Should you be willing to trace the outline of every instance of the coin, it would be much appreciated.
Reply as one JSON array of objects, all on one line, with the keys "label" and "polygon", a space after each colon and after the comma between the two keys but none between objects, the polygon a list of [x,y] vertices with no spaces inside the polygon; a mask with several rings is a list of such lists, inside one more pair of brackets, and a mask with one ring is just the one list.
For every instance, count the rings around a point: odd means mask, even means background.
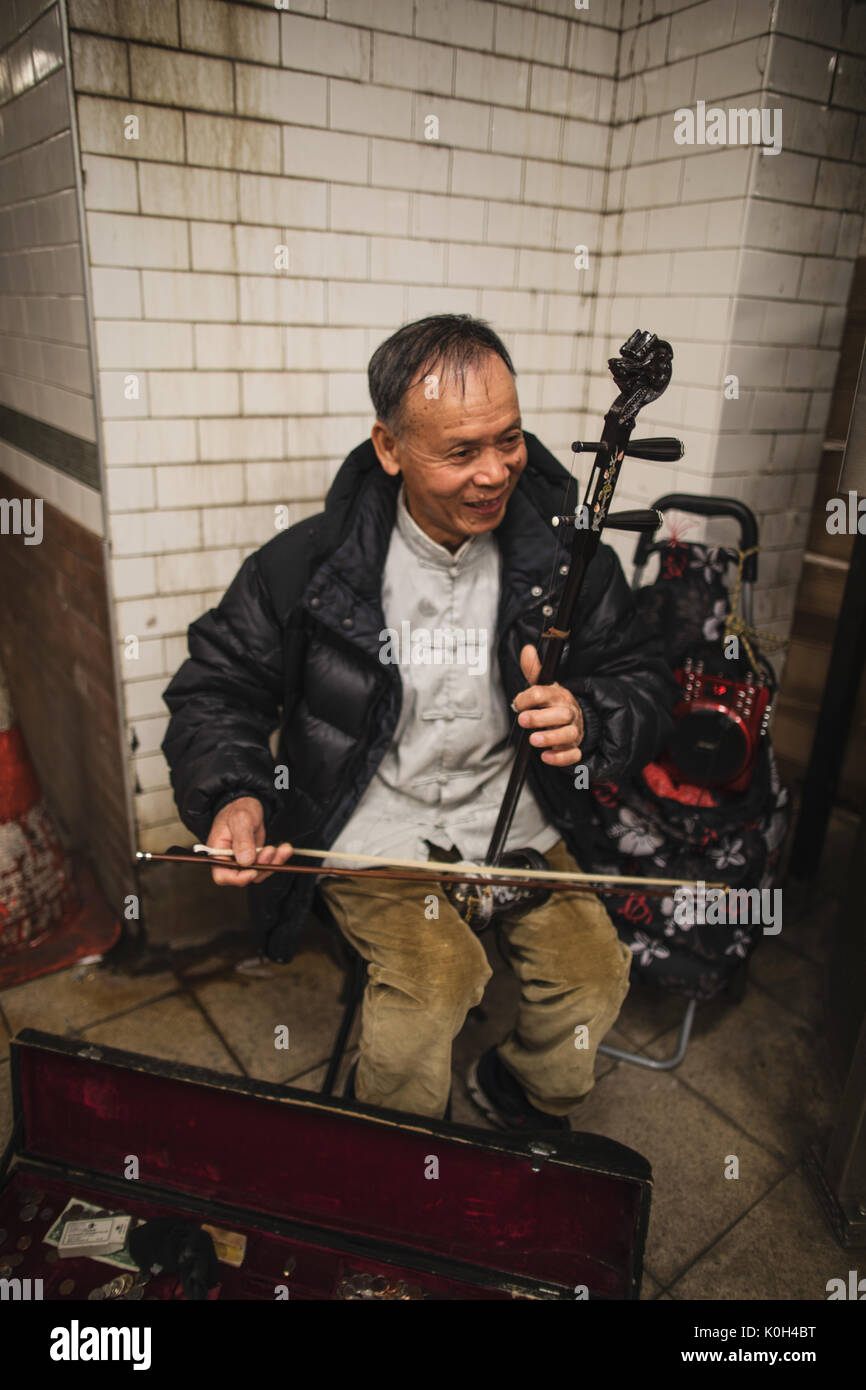
[{"label": "coin", "polygon": [[31,1203],[28,1204],[21,1207],[19,1215],[22,1221],[28,1222],[33,1220],[37,1213],[37,1206]]},{"label": "coin", "polygon": [[39,1213],[39,1219],[45,1221],[50,1221],[54,1216],[54,1210],[49,1207],[44,1207]]},{"label": "coin", "polygon": [[53,1249],[49,1249],[45,1254],[44,1258],[46,1262],[51,1263],[57,1262],[59,1258],[57,1251]]},{"label": "coin", "polygon": [[133,1285],[133,1286],[125,1296],[124,1294],[124,1299],[134,1301],[141,1300],[144,1296],[144,1288],[140,1285]]},{"label": "coin", "polygon": [[46,1194],[43,1190],[35,1190],[32,1195],[30,1200],[35,1204],[39,1205],[44,1201]]},{"label": "coin", "polygon": [[16,1243],[16,1248],[20,1251],[27,1251],[32,1243],[32,1237],[28,1235],[24,1235],[19,1238]]},{"label": "coin", "polygon": [[12,1265],[5,1261],[0,1262],[0,1278],[7,1278],[12,1272]]},{"label": "coin", "polygon": [[68,1278],[60,1282],[59,1291],[62,1296],[68,1296],[75,1288],[75,1280]]},{"label": "coin", "polygon": [[105,1299],[105,1290],[103,1286],[97,1286],[88,1293],[88,1301],[101,1301]]}]

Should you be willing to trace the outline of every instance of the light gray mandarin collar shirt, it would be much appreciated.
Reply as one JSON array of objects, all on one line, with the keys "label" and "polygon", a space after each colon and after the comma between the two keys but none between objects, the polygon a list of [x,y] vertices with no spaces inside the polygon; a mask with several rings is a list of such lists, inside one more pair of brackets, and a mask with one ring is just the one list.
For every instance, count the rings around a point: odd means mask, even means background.
[{"label": "light gray mandarin collar shirt", "polygon": [[[402,711],[393,741],[357,808],[332,847],[342,852],[428,858],[425,838],[448,849],[454,843],[464,859],[484,859],[515,754],[507,739],[514,719],[503,693],[496,653],[501,558],[492,532],[471,537],[453,554],[430,538],[410,517],[402,487],[383,576],[382,602],[385,619],[380,660],[398,663],[403,689]],[[532,847],[544,853],[561,835],[546,819],[527,785],[523,787],[506,848]]]}]

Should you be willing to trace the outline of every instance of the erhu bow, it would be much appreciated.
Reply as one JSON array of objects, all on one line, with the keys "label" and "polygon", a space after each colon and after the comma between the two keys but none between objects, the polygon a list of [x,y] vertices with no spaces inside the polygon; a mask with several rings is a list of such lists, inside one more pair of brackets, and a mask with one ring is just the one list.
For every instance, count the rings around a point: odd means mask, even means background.
[{"label": "erhu bow", "polygon": [[[683,456],[682,442],[669,437],[629,442],[639,410],[662,395],[671,379],[673,353],[670,344],[650,333],[636,330],[608,365],[619,392],[606,415],[600,442],[574,442],[572,450],[595,455],[583,502],[574,514],[552,517],[553,526],[573,526],[571,559],[566,584],[555,616],[542,633],[541,668],[535,684],[548,685],[554,682],[564,646],[570,635],[573,617],[588,566],[597,550],[604,528],[634,531],[655,531],[664,520],[660,513],[646,508],[612,515],[608,514],[624,456],[670,462]],[[443,889],[458,912],[478,932],[496,918],[524,911],[545,901],[553,889],[536,886],[525,888],[513,884],[451,882],[443,882]],[[509,867],[541,875],[548,866],[542,854],[532,849],[505,851],[506,842],[533,749],[529,742],[530,728],[521,728],[514,761],[484,862],[488,867]],[[451,853],[430,845],[437,858],[451,858]]]}]

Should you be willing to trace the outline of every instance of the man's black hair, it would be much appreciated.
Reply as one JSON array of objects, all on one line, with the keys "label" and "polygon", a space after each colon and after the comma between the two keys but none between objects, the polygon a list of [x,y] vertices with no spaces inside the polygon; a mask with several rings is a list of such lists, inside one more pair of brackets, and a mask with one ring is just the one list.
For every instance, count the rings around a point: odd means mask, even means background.
[{"label": "man's black hair", "polygon": [[466,314],[443,314],[426,317],[403,326],[377,348],[370,360],[368,368],[369,391],[378,419],[395,433],[402,422],[404,399],[407,391],[438,367],[442,368],[441,374],[452,373],[465,389],[465,370],[477,365],[492,352],[500,357],[512,375],[516,374],[510,355],[498,336],[486,321]]}]

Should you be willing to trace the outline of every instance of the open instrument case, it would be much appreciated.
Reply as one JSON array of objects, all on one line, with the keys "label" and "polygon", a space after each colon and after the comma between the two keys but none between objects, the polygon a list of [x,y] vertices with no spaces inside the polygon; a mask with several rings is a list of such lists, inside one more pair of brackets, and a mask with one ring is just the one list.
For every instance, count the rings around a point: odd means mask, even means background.
[{"label": "open instrument case", "polygon": [[[26,1029],[11,1042],[14,1128],[0,1180],[0,1266],[28,1235],[27,1248],[11,1272],[16,1278],[43,1280],[43,1299],[80,1300],[118,1272],[93,1258],[55,1258],[44,1238],[70,1198],[142,1219],[177,1215],[247,1237],[242,1265],[218,1264],[220,1281],[209,1297],[224,1300],[335,1299],[353,1276],[380,1276],[374,1288],[411,1285],[412,1296],[436,1300],[515,1299],[638,1299],[652,1175],[642,1155],[608,1138],[578,1132],[516,1137],[374,1108],[273,1084],[181,1065]],[[144,1288],[147,1298],[183,1298],[177,1276],[158,1274]],[[127,1178],[130,1155],[138,1159],[138,1178]]]}]

